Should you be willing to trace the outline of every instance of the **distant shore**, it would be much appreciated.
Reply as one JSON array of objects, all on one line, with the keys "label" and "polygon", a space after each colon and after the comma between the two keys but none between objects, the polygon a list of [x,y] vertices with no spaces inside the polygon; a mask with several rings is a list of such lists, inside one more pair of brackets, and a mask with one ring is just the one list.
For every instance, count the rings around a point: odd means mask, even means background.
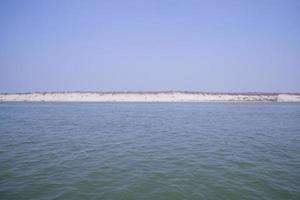
[{"label": "distant shore", "polygon": [[300,102],[300,93],[261,93],[257,92],[241,93],[214,93],[210,92],[176,91],[157,91],[145,92],[140,92],[45,92],[23,93],[0,93],[0,101],[28,101],[37,102],[41,101],[52,102],[249,102],[247,101],[254,102]]}]

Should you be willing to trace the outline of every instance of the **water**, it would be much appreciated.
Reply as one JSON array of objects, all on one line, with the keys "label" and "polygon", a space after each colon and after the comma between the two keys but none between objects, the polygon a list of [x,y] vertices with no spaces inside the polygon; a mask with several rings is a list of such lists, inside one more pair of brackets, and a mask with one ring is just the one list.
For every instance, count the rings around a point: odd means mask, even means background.
[{"label": "water", "polygon": [[268,103],[0,103],[0,199],[197,199],[300,199],[300,104]]}]

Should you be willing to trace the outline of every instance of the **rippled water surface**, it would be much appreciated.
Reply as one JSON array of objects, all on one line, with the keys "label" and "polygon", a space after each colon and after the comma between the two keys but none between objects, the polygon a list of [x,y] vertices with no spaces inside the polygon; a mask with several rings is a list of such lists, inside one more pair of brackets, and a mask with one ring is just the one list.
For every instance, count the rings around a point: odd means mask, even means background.
[{"label": "rippled water surface", "polygon": [[300,104],[268,103],[0,103],[0,199],[197,199],[300,199]]}]

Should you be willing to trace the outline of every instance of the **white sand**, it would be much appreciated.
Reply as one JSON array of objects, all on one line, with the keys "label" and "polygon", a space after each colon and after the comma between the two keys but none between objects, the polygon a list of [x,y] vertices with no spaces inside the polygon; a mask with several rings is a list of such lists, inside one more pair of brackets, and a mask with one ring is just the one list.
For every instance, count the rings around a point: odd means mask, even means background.
[{"label": "white sand", "polygon": [[215,102],[238,101],[264,101],[287,102],[300,102],[300,94],[283,94],[251,93],[248,94],[246,93],[237,94],[233,93],[211,93],[177,92],[128,92],[130,93],[122,92],[107,93],[95,92],[59,92],[55,93],[32,93],[10,94],[0,94],[0,101],[53,101],[64,102],[68,101],[73,102]]}]

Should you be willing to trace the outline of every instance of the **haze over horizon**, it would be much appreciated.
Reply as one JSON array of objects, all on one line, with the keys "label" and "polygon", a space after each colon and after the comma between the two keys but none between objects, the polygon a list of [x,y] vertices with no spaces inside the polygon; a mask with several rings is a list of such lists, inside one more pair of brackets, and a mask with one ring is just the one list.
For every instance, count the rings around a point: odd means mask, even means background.
[{"label": "haze over horizon", "polygon": [[13,1],[0,1],[0,92],[30,92],[77,91],[167,91],[172,90],[214,92],[300,92],[300,1],[294,0],[278,1],[280,0],[226,1],[217,0],[209,1],[100,1],[93,0],[81,1],[32,1],[11,0]]}]

